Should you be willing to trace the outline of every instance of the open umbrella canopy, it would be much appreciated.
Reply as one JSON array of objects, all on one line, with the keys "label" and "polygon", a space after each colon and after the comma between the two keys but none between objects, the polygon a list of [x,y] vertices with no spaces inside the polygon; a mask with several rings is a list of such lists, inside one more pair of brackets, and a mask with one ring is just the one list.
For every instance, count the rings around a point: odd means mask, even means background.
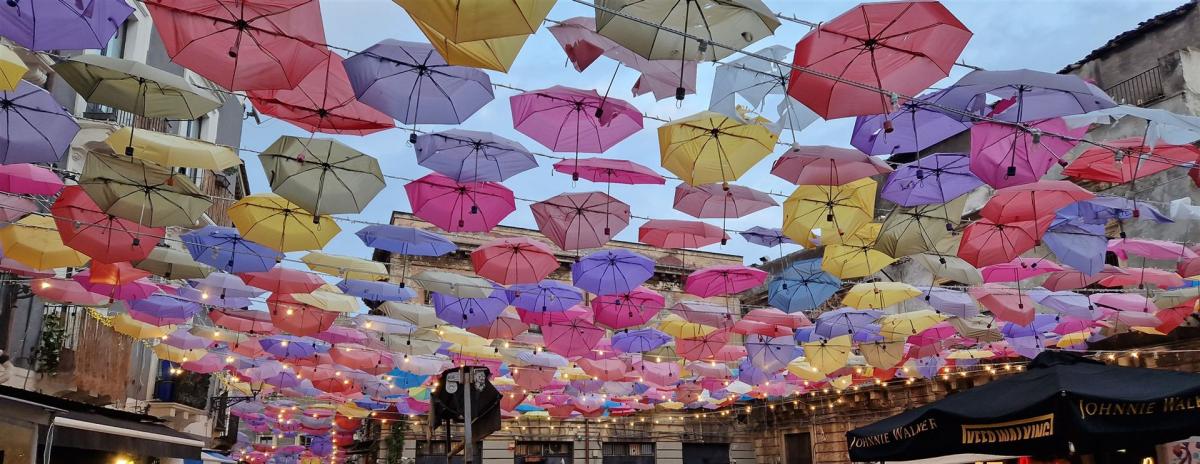
[{"label": "open umbrella canopy", "polygon": [[313,271],[345,279],[374,280],[384,279],[388,277],[387,267],[383,263],[350,256],[339,255],[318,251],[311,251],[303,256],[300,260],[304,263]]},{"label": "open umbrella canopy", "polygon": [[195,86],[182,77],[142,63],[99,55],[78,55],[66,59],[54,65],[55,71],[77,92],[89,102],[123,110],[143,117],[188,120],[197,119],[223,105],[222,99],[212,92]]},{"label": "open umbrella canopy", "polygon": [[699,221],[652,219],[645,222],[638,230],[639,241],[646,244],[664,248],[699,248],[718,243],[726,243],[729,237],[722,229],[714,225]]},{"label": "open umbrella canopy", "polygon": [[103,49],[114,36],[133,12],[133,8],[121,0],[90,0],[75,2],[15,2],[0,12],[0,35],[28,49],[39,51],[93,49]]},{"label": "open umbrella canopy", "polygon": [[842,281],[823,270],[819,259],[810,259],[795,262],[781,272],[768,283],[768,304],[789,313],[817,308],[835,294],[842,287]]},{"label": "open umbrella canopy", "polygon": [[89,153],[78,183],[105,213],[152,227],[176,226],[189,228],[196,226],[199,219],[213,204],[193,182],[185,176],[170,169],[150,162],[95,153]]},{"label": "open umbrella canopy", "polygon": [[357,99],[405,124],[457,124],[463,122],[494,98],[490,79],[486,73],[476,69],[448,65],[432,46],[427,44],[386,39],[345,60],[344,65]]},{"label": "open umbrella canopy", "polygon": [[599,296],[592,301],[591,305],[596,323],[612,329],[622,329],[646,324],[665,308],[665,297],[660,294],[644,287],[639,287],[626,294],[620,294]]},{"label": "open umbrella canopy", "polygon": [[471,260],[476,274],[504,285],[520,283],[537,283],[559,268],[559,263],[554,251],[540,241],[522,237],[491,240],[471,252]]},{"label": "open umbrella canopy", "polygon": [[307,272],[280,266],[276,266],[266,271],[258,272],[247,272],[239,275],[246,284],[273,293],[306,293],[314,291],[324,285],[325,281],[315,274]]},{"label": "open umbrella canopy", "polygon": [[181,279],[202,278],[215,270],[209,266],[194,260],[188,252],[163,246],[155,246],[144,259],[134,262],[135,267],[145,270],[168,279]]},{"label": "open umbrella canopy", "polygon": [[146,130],[138,131],[130,127],[121,127],[109,135],[105,142],[115,153],[123,153],[145,161],[149,161],[164,166],[189,167],[217,171],[221,171],[241,164],[241,160],[233,149],[197,140]]},{"label": "open umbrella canopy", "polygon": [[797,185],[826,185],[833,186],[845,184],[866,177],[890,173],[894,170],[882,161],[857,150],[825,146],[793,146],[772,164],[771,174]]},{"label": "open umbrella canopy", "polygon": [[283,136],[258,155],[273,192],[299,206],[315,216],[313,220],[318,220],[320,214],[360,213],[367,205],[386,185],[377,160],[335,140]]},{"label": "open umbrella canopy", "polygon": [[3,135],[0,135],[0,163],[6,164],[25,163],[56,163],[64,156],[73,139],[80,129],[78,124],[74,119],[54,98],[48,91],[23,80],[16,88],[0,92],[0,101],[8,102],[0,107],[0,114],[5,115],[0,122]]},{"label": "open umbrella canopy", "polygon": [[850,144],[867,154],[879,156],[901,153],[913,153],[924,150],[955,135],[971,129],[971,121],[959,121],[931,108],[930,102],[935,100],[946,90],[941,90],[924,94],[916,98],[903,101],[897,109],[887,114],[860,116],[856,119],[853,133]]},{"label": "open umbrella canopy", "polygon": [[708,184],[697,186],[681,183],[675,189],[673,208],[696,218],[739,218],[770,207],[779,205],[769,194],[748,187],[736,185]]},{"label": "open umbrella canopy", "polygon": [[82,267],[89,261],[89,257],[64,244],[63,238],[57,231],[55,220],[48,216],[38,215],[29,215],[16,222],[0,227],[0,246],[4,251],[4,256],[37,270],[45,270],[66,267]]},{"label": "open umbrella canopy", "polygon": [[661,165],[687,183],[694,186],[713,183],[727,183],[737,180],[759,161],[772,152],[778,135],[760,121],[756,120],[747,121],[718,113],[706,111],[659,126],[658,133]]},{"label": "open umbrella canopy", "polygon": [[938,243],[947,237],[951,237],[962,218],[966,202],[966,197],[960,197],[945,203],[922,205],[911,207],[898,207],[892,211],[884,222],[875,243],[877,249],[891,256],[900,257],[921,253],[936,252]]},{"label": "open umbrella canopy", "polygon": [[254,106],[260,113],[276,117],[307,131],[346,135],[366,135],[394,127],[394,123],[390,117],[357,100],[344,66],[344,59],[335,52],[329,51],[321,63],[311,70],[296,86],[279,89],[248,91],[247,95]]},{"label": "open umbrella canopy", "polygon": [[614,183],[631,185],[644,184],[665,184],[665,179],[650,168],[632,161],[625,160],[593,157],[574,160],[564,160],[557,162],[553,165],[555,171],[572,175],[573,180],[584,179],[594,182],[610,184]]},{"label": "open umbrella canopy", "polygon": [[228,208],[228,215],[244,239],[252,241],[282,252],[287,252],[320,249],[341,231],[339,226],[327,216],[322,220],[295,204],[280,196],[273,194],[253,194],[242,198]]},{"label": "open umbrella canopy", "polygon": [[905,207],[949,202],[983,185],[983,181],[971,172],[969,165],[970,159],[967,154],[957,153],[936,153],[901,166],[889,177],[882,188],[881,197]]},{"label": "open umbrella canopy", "polygon": [[516,208],[513,192],[499,183],[486,182],[461,184],[448,177],[434,173],[408,183],[404,187],[414,214],[448,232],[487,232],[495,227]]},{"label": "open umbrella canopy", "polygon": [[164,229],[144,226],[134,221],[118,218],[103,212],[80,186],[71,186],[64,189],[50,209],[62,243],[90,257],[106,262],[138,261],[146,258],[155,248],[165,233]]},{"label": "open umbrella canopy", "polygon": [[242,237],[235,228],[215,226],[204,227],[179,236],[195,260],[223,271],[232,273],[263,272],[270,270],[279,261],[283,259],[283,254],[270,248],[253,242]]},{"label": "open umbrella canopy", "polygon": [[500,182],[520,173],[538,166],[536,159],[521,143],[490,133],[455,129],[445,131],[417,136],[414,147],[419,164],[453,179],[460,183],[489,182]]},{"label": "open umbrella canopy", "polygon": [[593,90],[583,90],[560,86],[526,92],[510,97],[513,126],[520,132],[537,141],[552,151],[580,153],[601,153],[643,128],[642,113],[630,104],[619,99],[603,97]]},{"label": "open umbrella canopy", "polygon": [[781,25],[770,9],[759,0],[675,2],[643,2],[623,0],[601,2],[596,9],[596,31],[624,47],[650,60],[669,59],[717,61],[735,52],[723,47],[703,47],[700,43],[627,18],[623,15],[630,15],[652,23],[695,36],[706,37],[713,41],[743,47],[771,35]]},{"label": "open umbrella canopy", "polygon": [[508,290],[511,304],[517,308],[535,312],[562,312],[582,303],[583,299],[582,293],[579,289],[558,281],[546,280],[535,284],[518,284],[510,286]]},{"label": "open umbrella canopy", "polygon": [[872,282],[870,283],[859,283],[850,288],[843,297],[842,304],[851,307],[863,309],[883,309],[923,294],[919,289],[903,282]]},{"label": "open umbrella canopy", "polygon": [[819,231],[820,242],[827,245],[840,243],[846,236],[851,235],[862,226],[870,222],[874,215],[877,182],[869,178],[864,178],[843,185],[835,186],[809,185],[799,186],[784,203],[784,233],[798,243],[806,246],[813,245]]},{"label": "open umbrella canopy", "polygon": [[1028,127],[997,123],[983,122],[975,124],[971,130],[970,170],[988,185],[998,188],[1008,187],[1036,181],[1042,177],[1072,149],[1078,144],[1078,140],[1085,134],[1086,128],[1068,129],[1060,118],[1032,122]]},{"label": "open umbrella canopy", "polygon": [[439,234],[415,228],[377,224],[366,226],[355,233],[363,242],[366,246],[408,256],[440,256],[455,251],[458,246]]},{"label": "open umbrella canopy", "polygon": [[630,220],[630,210],[629,205],[607,194],[599,192],[583,192],[581,193],[564,193],[530,205],[531,210],[540,231],[556,245],[563,250],[575,250],[601,247],[627,227]]},{"label": "open umbrella canopy", "polygon": [[703,298],[736,294],[748,289],[756,287],[762,284],[768,276],[767,272],[760,269],[743,266],[736,266],[718,265],[699,269],[686,277],[684,288],[687,293]]},{"label": "open umbrella canopy", "polygon": [[51,302],[89,307],[107,306],[112,302],[112,298],[91,292],[75,279],[65,279],[50,277],[31,280],[31,293]]},{"label": "open umbrella canopy", "polygon": [[[681,99],[684,95],[696,93],[696,63],[692,61],[685,61],[681,64],[677,59],[647,59],[596,32],[595,19],[585,17],[575,17],[558,22],[547,28],[559,43],[577,71],[583,72],[601,56],[605,56],[618,62],[618,69],[622,65],[641,73],[630,92],[636,97],[651,92],[657,101],[674,96]],[[681,94],[678,89],[683,89]]]},{"label": "open umbrella canopy", "polygon": [[20,194],[43,195],[54,195],[63,189],[63,181],[50,169],[26,163],[0,165],[0,191]]},{"label": "open umbrella canopy", "polygon": [[1103,147],[1093,147],[1085,150],[1063,170],[1063,175],[1074,178],[1115,183],[1125,183],[1176,167],[1189,165],[1197,162],[1200,157],[1200,150],[1190,145],[1167,145],[1147,146],[1146,141],[1139,137],[1106,141]]}]

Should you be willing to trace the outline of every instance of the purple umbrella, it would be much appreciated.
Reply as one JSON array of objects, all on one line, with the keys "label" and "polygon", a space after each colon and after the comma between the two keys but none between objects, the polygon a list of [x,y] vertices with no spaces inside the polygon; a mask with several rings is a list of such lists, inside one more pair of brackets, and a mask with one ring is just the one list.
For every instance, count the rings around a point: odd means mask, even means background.
[{"label": "purple umbrella", "polygon": [[739,365],[737,379],[749,385],[761,385],[773,380],[783,380],[783,375],[774,375],[766,373],[754,365],[747,356]]},{"label": "purple umbrella", "polygon": [[39,51],[97,49],[105,48],[134,9],[123,0],[85,0],[63,1],[27,0],[9,0],[6,5],[0,5],[0,35],[32,50]]},{"label": "purple umbrella", "polygon": [[1051,340],[1047,340],[1045,336],[1041,335],[1030,336],[1008,339],[1009,346],[1018,354],[1024,357],[1032,359],[1045,350],[1047,344]]},{"label": "purple umbrella", "polygon": [[962,78],[951,87],[930,100],[940,106],[960,110],[969,114],[947,113],[949,117],[962,121],[971,120],[971,114],[981,114],[976,110],[989,96],[1004,99],[992,109],[992,117],[1005,121],[1026,122],[1088,112],[1117,106],[1115,102],[1102,91],[1077,76],[1066,74],[1055,74],[1024,69],[998,71],[973,71]]},{"label": "purple umbrella", "polygon": [[243,297],[235,297],[219,298],[219,294],[212,294],[190,287],[180,287],[177,292],[180,297],[194,302],[212,306],[231,308],[245,308],[250,306],[251,302],[249,298]]},{"label": "purple umbrella", "polygon": [[754,226],[746,230],[738,233],[747,241],[754,244],[767,247],[775,247],[786,243],[791,244],[796,243],[783,234],[781,229],[777,228],[768,228],[760,226]]},{"label": "purple umbrella", "polygon": [[367,246],[407,256],[423,256],[430,257],[443,255],[457,250],[457,245],[438,234],[414,228],[388,225],[370,225],[359,230],[356,234],[362,241]]},{"label": "purple umbrella", "polygon": [[460,328],[465,328],[488,325],[494,322],[501,312],[510,304],[506,290],[498,285],[488,298],[459,298],[435,292],[433,294],[433,302],[436,314],[440,319]]},{"label": "purple umbrella", "polygon": [[881,334],[882,327],[878,324],[868,324],[868,325],[858,328],[851,337],[852,341],[858,343],[868,343],[882,341],[885,339]]},{"label": "purple umbrella", "polygon": [[415,297],[416,293],[411,289],[399,285],[384,281],[370,281],[347,279],[338,283],[337,287],[345,293],[365,300],[378,301],[406,301]]},{"label": "purple umbrella", "polygon": [[927,357],[919,358],[913,360],[913,364],[920,376],[926,378],[934,378],[946,363],[945,359],[938,356],[931,356]]},{"label": "purple umbrella", "polygon": [[583,297],[582,292],[577,288],[558,281],[547,280],[534,284],[518,284],[510,286],[507,292],[513,306],[529,311],[540,312],[562,312],[572,307],[582,303]]},{"label": "purple umbrella", "polygon": [[968,293],[956,290],[940,287],[918,287],[923,293],[924,301],[940,313],[951,315],[962,318],[971,318],[979,314],[979,308],[975,301]]},{"label": "purple umbrella", "polygon": [[489,182],[498,182],[506,180],[512,176],[538,166],[536,159],[526,148],[519,143],[488,132],[482,132],[454,129],[418,136],[414,148],[420,165],[451,178],[460,183]]},{"label": "purple umbrella", "polygon": [[189,319],[202,309],[200,304],[183,298],[162,293],[158,293],[143,299],[129,302],[127,307],[131,310],[154,318],[171,319]]},{"label": "purple umbrella", "polygon": [[823,337],[832,338],[843,335],[853,334],[858,330],[864,328],[883,316],[883,312],[876,310],[863,310],[851,308],[842,308],[820,314],[815,323],[816,328],[815,333]]},{"label": "purple umbrella", "polygon": [[671,338],[666,334],[656,329],[650,328],[644,328],[633,330],[627,330],[615,333],[612,337],[612,345],[614,349],[624,353],[641,353],[655,349],[671,341]]},{"label": "purple umbrella", "polygon": [[212,266],[222,271],[233,273],[260,272],[268,271],[283,258],[283,254],[275,250],[243,238],[235,228],[211,225],[186,233],[180,236],[191,255],[197,261]]},{"label": "purple umbrella", "polygon": [[969,156],[964,153],[938,153],[917,160],[899,167],[890,175],[881,190],[881,197],[904,207],[923,205],[946,203],[983,185],[983,181],[970,171]]},{"label": "purple umbrella", "polygon": [[971,125],[970,121],[964,122],[951,118],[940,112],[928,108],[929,102],[939,97],[945,90],[930,93],[902,103],[899,109],[886,115],[859,116],[856,120],[850,144],[869,155],[885,155],[918,152],[969,129]]},{"label": "purple umbrella", "polygon": [[1039,287],[1029,291],[1030,297],[1039,304],[1049,308],[1062,315],[1079,319],[1094,320],[1101,316],[1101,312],[1096,309],[1087,295],[1082,294],[1071,291],[1050,291],[1044,288]]},{"label": "purple umbrella", "polygon": [[329,350],[329,346],[323,342],[313,338],[292,336],[288,335],[279,335],[260,339],[259,342],[263,350],[280,360],[303,359],[310,358],[320,352],[325,352]]},{"label": "purple umbrella", "polygon": [[627,294],[653,276],[656,264],[651,259],[630,251],[617,249],[619,250],[602,250],[588,255],[572,265],[572,273],[573,283],[578,287],[598,295]]},{"label": "purple umbrella", "polygon": [[464,121],[494,98],[490,77],[479,69],[448,65],[430,44],[385,39],[359,54],[344,60],[344,66],[358,100],[406,124],[457,124]]},{"label": "purple umbrella", "polygon": [[801,354],[792,336],[777,337],[773,338],[760,335],[750,335],[745,342],[748,358],[755,367],[766,372],[777,372],[785,368],[794,359]]},{"label": "purple umbrella", "polygon": [[[0,92],[0,109],[3,113],[0,123],[0,164],[29,163],[57,163],[63,156],[80,128],[72,116],[46,90],[23,80],[16,90]],[[7,12],[13,8],[0,5],[0,12]],[[29,5],[33,2],[23,2],[22,5]],[[0,15],[0,19],[9,18],[5,15]]]},{"label": "purple umbrella", "polygon": [[187,328],[181,328],[169,334],[163,343],[169,346],[186,350],[199,349],[203,349],[208,347],[213,343],[210,339],[191,334]]},{"label": "purple umbrella", "polygon": [[1149,219],[1161,224],[1175,222],[1152,205],[1122,197],[1108,196],[1099,196],[1095,198],[1070,204],[1058,211],[1058,217],[1077,218],[1089,223],[1106,224],[1110,219],[1121,220],[1138,218]]},{"label": "purple umbrella", "polygon": [[[202,292],[201,299],[207,300],[206,296],[223,300],[231,298],[250,298],[262,295],[266,291],[248,285],[238,276],[222,272],[214,272],[201,279],[195,279],[188,281],[192,287]],[[202,303],[213,304],[206,301]]]},{"label": "purple umbrella", "polygon": [[1041,238],[1044,244],[1051,250],[1061,263],[1068,265],[1086,275],[1094,275],[1104,269],[1105,253],[1108,241],[1103,224],[1092,224],[1076,219],[1066,221],[1057,219]]}]

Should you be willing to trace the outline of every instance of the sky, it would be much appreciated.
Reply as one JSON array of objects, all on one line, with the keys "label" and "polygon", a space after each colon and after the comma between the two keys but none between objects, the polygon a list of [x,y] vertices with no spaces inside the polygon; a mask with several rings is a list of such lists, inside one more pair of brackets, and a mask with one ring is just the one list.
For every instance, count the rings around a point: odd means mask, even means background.
[{"label": "sky", "polygon": [[[942,2],[975,34],[961,57],[962,62],[992,70],[1024,68],[1052,73],[1076,61],[1120,33],[1136,27],[1139,22],[1176,7],[1186,0],[964,0]],[[360,51],[386,38],[420,42],[427,42],[402,8],[388,0],[325,0],[321,1],[328,44]],[[576,72],[551,34],[544,27],[528,40],[509,73],[488,71],[493,83],[531,90],[561,85],[604,92],[616,64],[603,57],[582,73]],[[672,98],[656,102],[650,93],[634,99],[630,90],[639,73],[625,68],[617,74],[610,96],[629,101],[648,114],[675,120],[707,109],[715,64],[703,63],[699,67],[696,93],[679,104]],[[418,165],[406,131],[395,129],[361,137],[318,136],[337,138],[348,145],[378,158],[384,173],[413,179],[431,172]],[[565,192],[604,191],[604,185],[584,181],[572,182],[570,176],[554,172],[548,159],[538,158],[540,166],[503,182],[520,197],[541,200]],[[496,87],[495,99],[457,128],[490,132],[520,142],[534,152],[550,152],[538,143],[513,129],[508,100],[516,91]],[[632,215],[668,219],[693,219],[671,208],[676,180],[664,186],[612,186],[612,196],[631,204]],[[659,165],[657,127],[663,123],[647,118],[643,130],[598,156],[633,160],[668,175]],[[854,4],[845,0],[765,0],[771,10],[814,22],[831,20]],[[388,185],[361,214],[339,216],[377,223],[389,223],[392,210],[411,211],[401,182],[389,178]],[[261,125],[251,118],[245,122],[241,147],[262,151],[281,135],[310,136],[289,123],[263,116]],[[819,120],[798,134],[798,144],[849,147],[853,117],[829,121]],[[769,192],[787,195],[796,187],[768,173],[772,162],[785,150],[782,146],[748,172],[736,183]],[[372,252],[353,235],[362,225],[342,221],[342,232],[323,249],[327,252],[369,258]],[[747,264],[779,255],[779,251],[750,244],[735,235],[726,245],[711,245],[702,250],[743,256]],[[807,26],[785,21],[772,36],[746,47],[752,52],[772,44],[792,47],[810,30]],[[743,230],[752,226],[780,227],[783,209],[775,207],[727,222],[728,230]],[[559,0],[547,18],[557,20],[593,15],[593,9],[571,0]],[[517,210],[503,221],[504,225],[532,228],[537,227],[527,202],[517,201]],[[270,190],[259,161],[246,159],[252,193]],[[615,238],[635,242],[641,221],[635,219]],[[951,76],[934,86],[947,86],[970,70],[957,66]],[[451,126],[421,125],[423,131],[445,130]],[[790,244],[784,253],[798,249]],[[792,141],[786,133],[780,140]]]}]

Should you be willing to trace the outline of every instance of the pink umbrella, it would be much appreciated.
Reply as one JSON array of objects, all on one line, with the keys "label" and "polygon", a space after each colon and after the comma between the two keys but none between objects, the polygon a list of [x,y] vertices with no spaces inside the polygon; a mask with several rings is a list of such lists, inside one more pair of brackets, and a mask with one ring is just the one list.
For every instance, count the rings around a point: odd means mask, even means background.
[{"label": "pink umbrella", "polygon": [[1184,279],[1177,273],[1160,269],[1140,267],[1141,268],[1123,268],[1124,274],[1112,275],[1105,277],[1098,282],[1100,285],[1108,287],[1131,286],[1135,286],[1139,288],[1143,288],[1148,285],[1164,288],[1178,287],[1184,285]]},{"label": "pink umbrella", "polygon": [[995,222],[1005,224],[1018,221],[1028,221],[1051,216],[1060,209],[1070,204],[1095,198],[1094,194],[1069,181],[1057,181],[1043,180],[1013,185],[996,190],[979,212],[980,216]]},{"label": "pink umbrella", "polygon": [[758,308],[750,311],[742,316],[742,320],[747,320],[786,327],[794,329],[813,325],[807,316],[801,312],[791,313],[787,313],[781,310],[774,308]]},{"label": "pink umbrella", "polygon": [[644,287],[639,286],[627,294],[607,295],[597,297],[591,305],[596,323],[612,329],[619,329],[643,325],[655,317],[665,307],[665,298],[661,295]]},{"label": "pink umbrella", "polygon": [[1109,265],[1105,265],[1104,269],[1095,275],[1090,276],[1071,268],[1065,268],[1064,270],[1050,273],[1047,279],[1041,284],[1045,288],[1052,291],[1072,290],[1085,287],[1097,282],[1102,279],[1109,276],[1126,274],[1125,271],[1117,267]]},{"label": "pink umbrella", "polygon": [[126,282],[113,282],[106,279],[93,279],[91,270],[87,269],[74,275],[73,278],[89,291],[96,294],[104,295],[112,299],[127,301],[144,299],[161,290],[158,286],[146,279],[140,278]]},{"label": "pink umbrella", "polygon": [[672,385],[679,381],[680,365],[674,362],[654,362],[642,360],[634,363],[633,368],[629,375],[637,377],[640,382],[660,387],[664,387]]},{"label": "pink umbrella", "polygon": [[553,383],[557,369],[539,366],[515,366],[511,368],[513,381],[518,385],[529,390],[539,390]]},{"label": "pink umbrella", "polygon": [[343,343],[334,346],[328,353],[334,362],[347,367],[361,370],[373,375],[382,375],[396,366],[394,355],[389,352],[373,349],[358,344]]},{"label": "pink umbrella", "polygon": [[516,311],[510,307],[505,309],[490,325],[470,327],[465,330],[482,337],[495,340],[499,339],[506,340],[511,340],[529,329],[529,325],[521,320]]},{"label": "pink umbrella", "polygon": [[1103,325],[1095,321],[1075,318],[1065,318],[1052,329],[1052,332],[1061,335],[1085,331],[1090,331]]},{"label": "pink umbrella", "polygon": [[182,369],[200,374],[210,374],[221,370],[226,367],[225,356],[213,353],[207,353],[199,359],[186,361],[180,365]]},{"label": "pink umbrella", "polygon": [[731,373],[729,368],[726,364],[707,361],[691,361],[686,364],[686,369],[690,372],[706,379],[717,380],[727,379],[731,377]]},{"label": "pink umbrella", "polygon": [[696,61],[660,60],[648,60],[595,31],[595,19],[587,17],[575,17],[560,22],[547,28],[562,47],[576,70],[582,72],[602,55],[642,73],[631,90],[636,97],[650,91],[657,101],[673,96],[681,100],[685,94],[695,93]]},{"label": "pink umbrella", "polygon": [[23,197],[8,195],[0,195],[0,222],[14,222],[27,215],[33,212],[37,212],[39,209],[33,201]]},{"label": "pink umbrella", "polygon": [[1089,298],[1093,304],[1102,309],[1106,309],[1114,311],[1126,311],[1148,313],[1156,313],[1159,309],[1152,301],[1143,295],[1131,293],[1093,293]]},{"label": "pink umbrella", "polygon": [[671,308],[671,312],[690,322],[702,324],[717,327],[727,327],[733,324],[732,317],[727,306],[715,303],[695,300],[680,300]]},{"label": "pink umbrella", "polygon": [[556,171],[572,175],[573,180],[584,179],[598,183],[636,185],[640,184],[657,185],[665,185],[665,178],[645,166],[632,161],[616,159],[600,158],[582,158],[575,161],[567,160],[556,162],[553,166]]},{"label": "pink umbrella", "polygon": [[676,340],[676,353],[682,358],[688,360],[709,360],[718,358],[720,351],[728,345],[730,330],[722,329],[697,338],[681,338]]},{"label": "pink umbrella", "polygon": [[414,214],[448,232],[488,232],[516,209],[513,192],[499,183],[489,182],[459,184],[452,179],[441,174],[433,173],[404,185]]},{"label": "pink umbrella", "polygon": [[707,184],[696,187],[685,183],[680,183],[675,190],[673,207],[677,210],[696,218],[739,218],[764,209],[779,205],[769,194],[745,186],[718,184]]},{"label": "pink umbrella", "polygon": [[1188,259],[1192,259],[1200,257],[1196,252],[1179,243],[1150,239],[1128,238],[1109,239],[1107,250],[1116,254],[1119,259],[1125,260],[1129,259],[1129,255],[1135,255],[1150,259],[1178,261]]},{"label": "pink umbrella", "polygon": [[730,238],[722,229],[710,224],[698,221],[652,219],[643,224],[639,229],[639,241],[649,245],[665,248],[699,248],[720,242],[724,244]]},{"label": "pink umbrella", "polygon": [[752,320],[743,318],[734,323],[731,329],[732,332],[744,335],[760,335],[773,338],[793,335],[794,331],[790,327]]},{"label": "pink umbrella", "polygon": [[64,185],[60,177],[54,172],[47,168],[25,163],[0,165],[0,191],[19,194],[44,195],[55,195],[62,189]]},{"label": "pink umbrella", "polygon": [[516,311],[521,321],[529,324],[533,324],[543,326],[555,324],[568,323],[573,320],[580,319],[591,322],[592,313],[588,308],[578,305],[567,309],[566,311],[560,312],[532,311],[518,308]]},{"label": "pink umbrella", "polygon": [[623,379],[629,370],[629,367],[624,360],[618,359],[595,360],[585,359],[581,359],[576,363],[583,371],[599,380],[608,381],[617,381]]},{"label": "pink umbrella", "polygon": [[881,160],[854,149],[825,146],[801,146],[795,145],[775,161],[770,172],[777,177],[798,185],[822,185],[833,186],[842,185],[863,178],[893,172],[893,169]]},{"label": "pink umbrella", "polygon": [[1022,292],[1020,289],[997,284],[984,284],[983,286],[970,289],[968,293],[993,314],[996,319],[1005,321],[1024,326],[1033,322],[1035,313],[1035,307],[1027,292]]},{"label": "pink umbrella", "polygon": [[1063,267],[1052,261],[1042,258],[1019,257],[1010,262],[985,266],[980,270],[985,282],[1016,282],[1047,273],[1063,271]]},{"label": "pink umbrella", "polygon": [[471,253],[471,259],[475,272],[480,276],[504,285],[523,283],[536,283],[547,277],[559,267],[559,262],[551,248],[539,241],[523,237],[513,237],[496,239],[483,244]]},{"label": "pink umbrella", "polygon": [[312,337],[332,344],[351,343],[363,344],[368,340],[368,336],[361,331],[353,328],[340,326],[332,326],[325,330],[312,336]]},{"label": "pink umbrella", "polygon": [[560,86],[531,91],[515,95],[509,98],[514,128],[555,152],[601,153],[643,128],[642,113],[630,104],[620,100],[603,97],[593,90],[583,90]]},{"label": "pink umbrella", "polygon": [[597,327],[587,320],[581,318],[563,322],[554,321],[541,326],[542,332],[546,341],[546,348],[550,351],[566,357],[581,356],[590,352],[596,347],[605,333],[604,329]]},{"label": "pink umbrella", "polygon": [[687,277],[684,288],[687,293],[705,298],[715,296],[722,296],[735,294],[762,285],[769,273],[760,269],[743,266],[731,265],[719,265],[707,267],[696,271]]},{"label": "pink umbrella", "polygon": [[574,250],[601,247],[628,225],[630,218],[630,210],[628,205],[604,193],[598,192],[584,192],[558,195],[530,206],[539,229],[543,234],[563,250]]},{"label": "pink umbrella", "polygon": [[[971,129],[971,146],[970,167],[972,172],[989,185],[1000,188],[1035,182],[1045,175],[1054,164],[1061,161],[1064,155],[1078,144],[1077,140],[1087,132],[1088,125],[1070,129],[1061,118],[1032,122],[1028,127],[986,122],[976,123]],[[1064,134],[1066,138],[1046,134]]]},{"label": "pink umbrella", "polygon": [[83,306],[102,306],[112,302],[108,297],[90,292],[75,280],[55,278],[39,278],[29,282],[32,293],[48,301]]},{"label": "pink umbrella", "polygon": [[917,334],[908,337],[907,342],[919,346],[925,346],[941,342],[955,337],[957,332],[954,326],[947,322],[940,322],[924,330]]}]

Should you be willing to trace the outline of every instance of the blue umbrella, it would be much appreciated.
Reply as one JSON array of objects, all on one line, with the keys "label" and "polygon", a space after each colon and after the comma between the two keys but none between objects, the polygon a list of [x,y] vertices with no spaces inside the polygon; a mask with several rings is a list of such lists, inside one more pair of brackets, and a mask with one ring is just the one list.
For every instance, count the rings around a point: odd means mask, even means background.
[{"label": "blue umbrella", "polygon": [[490,77],[479,69],[449,65],[430,44],[386,39],[345,60],[344,66],[358,100],[406,124],[460,124],[494,98]]},{"label": "blue umbrella", "polygon": [[640,353],[652,350],[666,344],[671,341],[671,337],[664,333],[656,329],[650,328],[643,328],[641,329],[621,331],[614,334],[611,339],[612,348],[624,353]]},{"label": "blue umbrella", "polygon": [[1061,263],[1066,264],[1086,275],[1094,275],[1104,269],[1105,259],[1108,240],[1105,233],[1105,225],[1086,222],[1078,219],[1063,220],[1059,219],[1053,224],[1042,237],[1042,241],[1055,255]]},{"label": "blue umbrella", "polygon": [[1121,197],[1101,196],[1092,199],[1078,202],[1068,205],[1057,212],[1059,218],[1078,218],[1089,223],[1106,224],[1110,219],[1121,220],[1140,218],[1152,220],[1161,224],[1175,222],[1150,204]]},{"label": "blue umbrella", "polygon": [[417,136],[414,148],[420,165],[451,178],[460,183],[489,182],[501,182],[512,176],[538,166],[536,159],[526,148],[519,143],[488,132],[482,132],[454,129],[445,131]]},{"label": "blue umbrella", "polygon": [[378,301],[406,301],[414,298],[416,294],[414,290],[393,283],[382,281],[367,281],[361,280],[345,279],[337,284],[337,287],[345,293],[365,300]]},{"label": "blue umbrella", "polygon": [[323,342],[319,340],[307,337],[301,337],[286,335],[279,335],[260,339],[259,343],[265,351],[280,360],[291,359],[305,359],[313,356],[317,353],[329,351],[329,346]]},{"label": "blue umbrella", "polygon": [[529,311],[542,312],[562,312],[574,306],[582,303],[583,295],[579,289],[559,281],[546,280],[535,284],[518,284],[510,286],[508,290],[508,295],[513,306]]},{"label": "blue umbrella", "polygon": [[362,228],[356,234],[365,245],[404,256],[400,287],[404,287],[409,257],[414,256],[435,257],[456,251],[458,247],[452,242],[441,235],[415,228],[377,224]]},{"label": "blue umbrella", "polygon": [[235,228],[211,225],[183,234],[181,238],[194,260],[212,266],[222,271],[231,273],[266,272],[285,256],[276,250],[243,238]]},{"label": "blue umbrella", "polygon": [[790,313],[816,308],[833,296],[842,287],[842,280],[822,270],[820,258],[795,262],[784,270],[768,284],[768,304],[783,311]]}]

